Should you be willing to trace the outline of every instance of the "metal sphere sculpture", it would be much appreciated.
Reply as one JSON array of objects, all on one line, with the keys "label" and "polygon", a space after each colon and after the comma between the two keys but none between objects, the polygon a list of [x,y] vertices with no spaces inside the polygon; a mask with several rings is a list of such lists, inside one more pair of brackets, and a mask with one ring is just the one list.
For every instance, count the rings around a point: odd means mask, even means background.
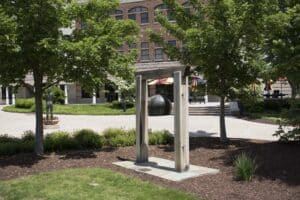
[{"label": "metal sphere sculpture", "polygon": [[169,115],[171,114],[172,104],[171,106],[171,102],[167,97],[157,94],[159,95],[155,95],[151,97],[150,98],[148,104],[149,115],[152,116],[165,115]]}]

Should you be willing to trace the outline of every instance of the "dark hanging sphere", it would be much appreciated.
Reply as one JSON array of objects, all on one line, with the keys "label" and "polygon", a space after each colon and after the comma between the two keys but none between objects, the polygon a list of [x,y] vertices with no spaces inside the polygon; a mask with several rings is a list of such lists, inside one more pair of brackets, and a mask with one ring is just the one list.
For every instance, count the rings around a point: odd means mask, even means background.
[{"label": "dark hanging sphere", "polygon": [[160,95],[155,95],[151,97],[150,98],[148,104],[149,115],[153,116],[162,115],[170,115],[172,107],[171,102],[169,99],[164,96]]}]

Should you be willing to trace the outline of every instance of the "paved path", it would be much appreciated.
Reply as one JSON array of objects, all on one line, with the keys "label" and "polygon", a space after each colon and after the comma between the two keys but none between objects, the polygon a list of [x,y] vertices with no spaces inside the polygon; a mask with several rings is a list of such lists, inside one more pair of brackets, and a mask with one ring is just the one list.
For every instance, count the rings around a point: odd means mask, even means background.
[{"label": "paved path", "polygon": [[[108,116],[66,115],[58,115],[60,122],[60,130],[70,131],[86,128],[92,129],[99,132],[107,128],[113,127],[116,128],[135,128],[135,115],[125,116]],[[231,117],[226,117],[226,124],[228,137],[233,138],[258,139],[259,140],[278,140],[271,135],[278,129],[278,125],[274,125],[251,122]],[[35,119],[33,114],[29,114],[9,113],[0,111],[0,134],[8,134],[14,136],[19,137],[27,130],[34,130]],[[219,118],[216,116],[189,116],[189,130],[191,136],[206,136],[219,137]],[[156,130],[166,129],[173,133],[173,116],[163,116],[161,117],[149,117],[149,128]],[[55,130],[44,130],[47,134]]]}]

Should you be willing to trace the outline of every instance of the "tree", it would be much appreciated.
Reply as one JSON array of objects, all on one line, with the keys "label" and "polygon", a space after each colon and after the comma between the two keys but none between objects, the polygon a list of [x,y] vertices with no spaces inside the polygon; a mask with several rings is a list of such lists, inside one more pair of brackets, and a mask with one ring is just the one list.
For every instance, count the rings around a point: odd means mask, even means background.
[{"label": "tree", "polygon": [[153,31],[149,33],[151,40],[160,43],[164,46],[164,50],[171,58],[175,58],[185,65],[195,67],[196,71],[203,74],[209,86],[209,93],[220,96],[220,135],[221,141],[226,141],[227,137],[225,123],[225,99],[229,97],[233,90],[237,90],[256,81],[260,66],[260,61],[261,56],[260,51],[262,42],[262,35],[260,31],[263,15],[268,8],[267,1],[261,0],[252,1],[242,0],[227,0],[211,1],[190,0],[191,8],[183,7],[174,0],[163,0],[170,10],[170,14],[177,22],[169,22],[166,17],[162,15],[158,15],[157,19],[166,32],[176,37],[182,44],[182,48],[175,48],[165,43],[162,35]]},{"label": "tree", "polygon": [[278,6],[278,12],[271,15],[266,18],[266,51],[267,59],[274,67],[277,76],[285,76],[290,84],[292,89],[292,98],[296,98],[296,95],[300,93],[300,40],[299,36],[300,30],[300,3],[282,1]]},{"label": "tree", "polygon": [[[78,81],[92,87],[106,77],[108,72],[114,75],[128,74],[132,71],[129,64],[132,60],[131,56],[122,55],[116,54],[116,48],[121,46],[128,38],[123,36],[129,33],[137,33],[138,29],[134,23],[126,21],[122,22],[116,20],[109,15],[118,5],[117,1],[99,0],[91,0],[84,4],[69,1],[59,0],[22,0],[12,1],[8,0],[0,4],[5,6],[10,19],[16,24],[16,29],[14,33],[16,36],[15,44],[16,46],[13,59],[10,54],[5,55],[9,58],[8,64],[1,66],[0,77],[0,81],[5,81],[11,83],[16,83],[26,87],[32,91],[35,97],[36,130],[35,145],[35,152],[39,155],[43,155],[43,120],[42,99],[43,91],[62,80],[69,81]],[[82,18],[88,22],[88,29],[75,30],[70,36],[64,36],[62,32],[62,27],[70,26],[73,20],[77,20]],[[24,78],[27,74],[33,74],[34,86],[25,83]],[[121,60],[125,65],[120,65]]]}]

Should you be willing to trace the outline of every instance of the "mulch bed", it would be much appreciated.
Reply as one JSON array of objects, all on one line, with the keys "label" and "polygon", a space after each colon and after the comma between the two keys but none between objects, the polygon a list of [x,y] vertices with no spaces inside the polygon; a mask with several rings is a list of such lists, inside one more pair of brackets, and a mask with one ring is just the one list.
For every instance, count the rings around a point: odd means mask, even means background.
[{"label": "mulch bed", "polygon": [[[175,182],[169,181],[141,173],[129,170],[113,165],[112,162],[135,158],[135,148],[131,147],[112,149],[106,149],[99,151],[74,151],[54,154],[47,154],[43,157],[37,157],[32,154],[21,154],[13,156],[0,156],[0,181],[47,171],[70,168],[96,167],[107,168],[163,186],[177,189],[195,194],[195,195],[209,199],[268,199],[273,200],[280,199],[300,199],[300,146],[295,144],[282,144],[275,142],[271,142],[240,140],[233,140],[226,145],[220,144],[218,138],[192,138],[191,143],[190,160],[192,164],[220,169],[221,173],[214,175],[209,175],[190,179],[180,182]],[[255,157],[258,164],[258,170],[256,176],[252,182],[243,182],[236,180],[234,173],[233,160],[240,152],[245,152]],[[150,146],[150,155],[167,159],[174,159],[174,152],[172,146]]]}]

